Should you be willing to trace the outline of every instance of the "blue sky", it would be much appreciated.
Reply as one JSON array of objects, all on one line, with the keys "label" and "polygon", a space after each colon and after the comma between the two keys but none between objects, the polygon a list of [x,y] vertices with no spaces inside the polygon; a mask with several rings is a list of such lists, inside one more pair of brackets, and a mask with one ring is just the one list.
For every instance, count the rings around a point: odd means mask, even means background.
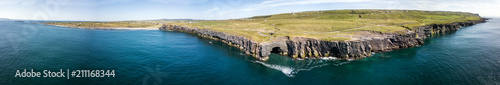
[{"label": "blue sky", "polygon": [[0,0],[0,18],[22,19],[35,20],[61,20],[84,21],[110,21],[133,20],[142,20],[161,19],[165,18],[170,19],[208,19],[213,20],[242,18],[260,15],[264,15],[304,11],[331,10],[342,9],[406,9],[444,11],[459,11],[477,13],[483,16],[490,17],[500,17],[500,0]]}]

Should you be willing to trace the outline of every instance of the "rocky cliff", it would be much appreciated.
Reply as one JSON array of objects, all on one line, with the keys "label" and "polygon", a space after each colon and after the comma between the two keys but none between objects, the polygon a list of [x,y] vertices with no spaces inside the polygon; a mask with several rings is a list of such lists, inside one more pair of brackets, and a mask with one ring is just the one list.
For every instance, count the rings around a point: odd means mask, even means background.
[{"label": "rocky cliff", "polygon": [[253,41],[247,38],[215,31],[208,29],[190,28],[173,25],[164,25],[158,29],[165,31],[170,30],[197,34],[203,37],[219,40],[232,46],[239,48],[247,54],[261,60],[267,60],[269,55],[272,53],[289,56],[295,58],[303,58],[310,57],[308,58],[325,57],[336,57],[342,59],[357,59],[370,56],[372,52],[382,52],[415,46],[424,44],[423,40],[432,34],[436,33],[440,33],[458,30],[463,27],[485,22],[486,18],[481,20],[462,22],[458,22],[446,24],[435,24],[424,26],[415,27],[404,34],[394,33],[381,33],[377,34],[385,37],[375,37],[367,39],[352,41],[325,41],[317,39],[301,37],[291,37],[287,36],[283,37],[278,37],[272,41],[268,42],[259,42]]}]

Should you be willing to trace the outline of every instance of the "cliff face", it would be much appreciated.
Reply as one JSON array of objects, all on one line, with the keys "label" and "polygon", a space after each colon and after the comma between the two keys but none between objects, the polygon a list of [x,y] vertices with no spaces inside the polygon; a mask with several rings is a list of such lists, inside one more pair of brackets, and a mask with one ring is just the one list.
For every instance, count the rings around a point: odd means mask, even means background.
[{"label": "cliff face", "polygon": [[469,26],[485,22],[486,18],[481,20],[462,22],[458,22],[447,24],[436,24],[425,26],[416,27],[412,30],[404,34],[392,33],[381,34],[386,36],[372,39],[365,40],[351,41],[324,41],[317,39],[301,37],[278,37],[272,41],[268,42],[259,42],[253,41],[244,37],[237,36],[235,35],[231,35],[207,29],[190,28],[172,25],[165,25],[159,28],[160,30],[165,31],[169,30],[178,31],[197,34],[200,36],[217,40],[221,40],[223,42],[235,47],[239,48],[247,54],[261,60],[267,60],[269,55],[273,53],[290,56],[294,58],[319,57],[337,57],[343,59],[357,59],[372,55],[371,52],[383,52],[388,51],[420,45],[424,44],[423,40],[432,34],[436,33],[440,33],[452,31],[455,31],[462,27]]}]

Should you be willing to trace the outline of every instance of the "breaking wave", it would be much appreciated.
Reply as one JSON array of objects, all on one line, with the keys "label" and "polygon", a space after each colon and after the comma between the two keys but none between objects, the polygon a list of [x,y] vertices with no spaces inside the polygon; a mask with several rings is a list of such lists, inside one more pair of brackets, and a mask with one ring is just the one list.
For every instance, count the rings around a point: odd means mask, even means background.
[{"label": "breaking wave", "polygon": [[[317,68],[329,65],[329,62],[325,62],[325,60],[316,60],[308,59],[304,61],[308,62],[306,63],[308,64],[291,65],[292,66],[285,65],[271,64],[264,62],[256,60],[251,62],[260,64],[269,68],[271,68],[280,71],[288,77],[293,77],[300,72],[305,71],[309,71],[315,68]],[[341,63],[336,63],[330,64],[333,65],[338,66],[343,65],[349,63],[347,62],[339,62]],[[296,61],[291,61],[294,62],[298,62]]]}]

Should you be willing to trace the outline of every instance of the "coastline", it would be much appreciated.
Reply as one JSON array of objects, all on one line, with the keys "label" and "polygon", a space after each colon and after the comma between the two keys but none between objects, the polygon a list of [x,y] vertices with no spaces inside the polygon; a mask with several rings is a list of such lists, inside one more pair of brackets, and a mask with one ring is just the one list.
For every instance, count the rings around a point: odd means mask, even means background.
[{"label": "coastline", "polygon": [[325,41],[317,39],[304,37],[289,37],[291,36],[278,37],[272,41],[268,42],[257,42],[244,37],[229,34],[208,29],[191,28],[174,25],[164,25],[158,29],[162,31],[166,31],[170,30],[183,32],[197,34],[202,37],[221,41],[231,46],[239,48],[248,55],[252,55],[253,57],[263,61],[266,61],[271,53],[276,53],[285,56],[289,56],[293,58],[311,58],[334,57],[345,60],[359,59],[371,56],[372,52],[384,52],[416,46],[424,44],[423,40],[432,34],[456,31],[464,27],[486,22],[486,18],[478,20],[474,20],[463,22],[455,22],[444,24],[434,24],[416,27],[405,34],[391,33],[380,33],[385,37],[362,40],[346,41]]},{"label": "coastline", "polygon": [[[122,27],[80,27],[72,26],[56,25],[52,25],[51,26],[66,27],[71,28],[86,29],[91,29],[106,30],[160,30],[157,28],[138,28]],[[43,24],[45,25],[49,25],[51,24]]]}]

